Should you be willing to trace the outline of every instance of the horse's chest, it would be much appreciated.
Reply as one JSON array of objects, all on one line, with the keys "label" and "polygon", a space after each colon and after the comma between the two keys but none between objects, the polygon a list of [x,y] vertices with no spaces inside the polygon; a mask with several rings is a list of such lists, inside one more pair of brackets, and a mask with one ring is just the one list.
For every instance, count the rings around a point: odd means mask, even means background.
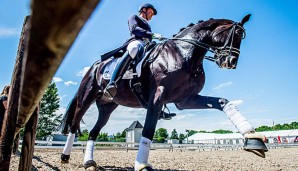
[{"label": "horse's chest", "polygon": [[166,96],[169,101],[175,101],[180,99],[194,94],[198,94],[202,89],[204,85],[205,81],[205,76],[203,72],[199,73],[195,76],[192,74],[186,74],[182,72],[180,73],[176,73],[172,75],[174,76],[168,75],[164,77],[166,79],[161,80],[161,84],[165,87],[167,94]]}]

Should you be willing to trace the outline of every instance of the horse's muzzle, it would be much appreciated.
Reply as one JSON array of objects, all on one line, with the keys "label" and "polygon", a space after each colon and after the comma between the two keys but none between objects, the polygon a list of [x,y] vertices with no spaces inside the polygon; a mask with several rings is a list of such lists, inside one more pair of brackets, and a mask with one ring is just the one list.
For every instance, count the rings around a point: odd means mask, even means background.
[{"label": "horse's muzzle", "polygon": [[236,69],[237,63],[237,57],[233,56],[228,56],[226,57],[225,58],[225,59],[221,61],[219,61],[220,64],[218,65],[222,68],[231,69]]},{"label": "horse's muzzle", "polygon": [[234,56],[230,56],[229,59],[229,64],[230,68],[228,69],[236,69],[238,60],[238,58]]}]

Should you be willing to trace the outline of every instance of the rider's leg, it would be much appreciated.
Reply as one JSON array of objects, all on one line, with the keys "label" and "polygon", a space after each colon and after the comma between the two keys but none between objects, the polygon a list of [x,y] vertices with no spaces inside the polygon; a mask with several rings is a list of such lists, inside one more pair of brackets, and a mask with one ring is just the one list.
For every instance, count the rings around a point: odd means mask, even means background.
[{"label": "rider's leg", "polygon": [[142,41],[138,40],[135,40],[128,45],[127,50],[127,51],[122,57],[117,64],[114,71],[113,72],[110,81],[106,87],[104,91],[104,94],[111,99],[116,95],[117,91],[117,82],[120,81],[124,74],[128,68],[131,61],[135,59],[140,53],[143,53],[143,45]]}]

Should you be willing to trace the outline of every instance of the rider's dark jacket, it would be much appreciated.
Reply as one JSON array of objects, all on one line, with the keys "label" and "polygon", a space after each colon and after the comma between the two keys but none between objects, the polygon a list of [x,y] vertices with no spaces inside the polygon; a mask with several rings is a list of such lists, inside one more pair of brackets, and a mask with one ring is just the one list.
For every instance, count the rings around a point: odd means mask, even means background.
[{"label": "rider's dark jacket", "polygon": [[102,61],[109,58],[113,56],[118,57],[117,53],[122,50],[124,52],[125,52],[128,45],[131,41],[136,40],[142,40],[146,38],[147,39],[151,42],[153,33],[151,32],[151,28],[146,20],[136,15],[133,15],[129,18],[128,23],[131,37],[120,47],[101,55],[101,61]]}]

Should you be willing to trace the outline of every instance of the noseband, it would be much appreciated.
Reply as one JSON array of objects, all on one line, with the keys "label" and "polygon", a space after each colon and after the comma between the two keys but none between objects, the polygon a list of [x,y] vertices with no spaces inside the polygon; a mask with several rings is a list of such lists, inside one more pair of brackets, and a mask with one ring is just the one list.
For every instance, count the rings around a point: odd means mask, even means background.
[{"label": "noseband", "polygon": [[[221,31],[217,33],[216,34],[215,36],[227,30],[228,29],[230,29],[229,34],[223,46],[219,47],[216,47],[202,42],[197,40],[198,39],[192,39],[174,38],[169,39],[172,40],[177,40],[189,43],[194,45],[195,46],[203,48],[212,53],[214,53],[214,55],[213,57],[209,56],[205,56],[205,59],[209,60],[213,62],[214,62],[221,59],[222,57],[231,55],[233,53],[240,54],[240,49],[232,47],[233,42],[236,28],[238,27],[242,29],[243,33],[243,35],[242,39],[244,39],[246,35],[245,30],[239,23],[235,22],[232,25]],[[228,45],[229,41],[231,43]]]}]

